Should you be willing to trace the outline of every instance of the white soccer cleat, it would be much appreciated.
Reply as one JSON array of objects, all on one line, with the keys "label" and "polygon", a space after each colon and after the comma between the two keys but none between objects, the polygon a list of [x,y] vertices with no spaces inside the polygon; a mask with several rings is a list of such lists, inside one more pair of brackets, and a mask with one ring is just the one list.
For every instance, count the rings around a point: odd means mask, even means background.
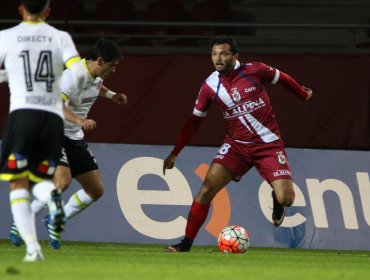
[{"label": "white soccer cleat", "polygon": [[34,252],[30,254],[31,253],[27,253],[24,259],[22,260],[25,262],[36,262],[43,261],[44,259],[44,257],[42,253],[40,252],[42,251],[34,251]]}]

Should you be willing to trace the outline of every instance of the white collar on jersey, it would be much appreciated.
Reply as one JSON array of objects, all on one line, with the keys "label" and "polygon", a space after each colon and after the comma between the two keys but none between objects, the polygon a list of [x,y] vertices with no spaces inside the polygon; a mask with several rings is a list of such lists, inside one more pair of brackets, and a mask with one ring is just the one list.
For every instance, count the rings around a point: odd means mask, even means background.
[{"label": "white collar on jersey", "polygon": [[234,70],[239,68],[241,65],[239,61],[237,60],[236,59],[236,63],[234,69]]},{"label": "white collar on jersey", "polygon": [[102,79],[102,78],[97,76],[97,77],[94,78],[89,69],[87,66],[87,62],[85,58],[81,60],[81,62],[84,68],[88,74],[88,80],[93,83],[99,83]]}]

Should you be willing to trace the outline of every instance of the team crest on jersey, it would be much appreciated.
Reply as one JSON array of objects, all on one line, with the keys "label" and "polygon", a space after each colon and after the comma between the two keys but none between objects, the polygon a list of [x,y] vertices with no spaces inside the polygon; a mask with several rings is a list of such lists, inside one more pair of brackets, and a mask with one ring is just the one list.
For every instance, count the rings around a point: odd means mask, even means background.
[{"label": "team crest on jersey", "polygon": [[277,153],[278,162],[283,165],[284,164],[286,164],[286,160],[285,156],[282,151],[278,152]]},{"label": "team crest on jersey", "polygon": [[240,94],[237,89],[238,88],[233,88],[231,89],[232,91],[232,98],[234,102],[240,102],[241,98]]}]

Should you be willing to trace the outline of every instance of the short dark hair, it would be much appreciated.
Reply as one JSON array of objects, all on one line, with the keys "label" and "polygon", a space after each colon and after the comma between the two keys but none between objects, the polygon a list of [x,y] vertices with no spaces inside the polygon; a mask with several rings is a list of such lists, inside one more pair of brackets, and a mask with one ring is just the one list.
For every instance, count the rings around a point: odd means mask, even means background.
[{"label": "short dark hair", "polygon": [[103,58],[105,62],[111,62],[115,60],[119,59],[123,56],[122,55],[121,51],[118,45],[113,42],[103,38],[99,38],[95,43],[90,49],[89,52],[88,59],[95,60],[99,58],[97,57],[101,57]]},{"label": "short dark hair", "polygon": [[211,42],[211,47],[212,49],[214,45],[224,44],[228,44],[230,45],[230,49],[233,54],[239,53],[238,52],[238,48],[237,44],[234,39],[230,36],[222,35],[224,36],[219,36],[213,39],[212,44]]},{"label": "short dark hair", "polygon": [[49,1],[50,0],[21,0],[21,3],[27,11],[28,12],[33,15],[36,15],[41,13]]}]

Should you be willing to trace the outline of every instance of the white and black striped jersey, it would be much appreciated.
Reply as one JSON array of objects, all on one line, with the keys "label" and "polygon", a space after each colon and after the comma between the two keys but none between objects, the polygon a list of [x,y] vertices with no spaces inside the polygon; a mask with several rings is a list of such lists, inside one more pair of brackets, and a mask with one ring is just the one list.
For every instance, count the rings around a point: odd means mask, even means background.
[{"label": "white and black striped jersey", "polygon": [[[72,75],[71,70],[67,69],[63,72],[61,83],[61,94],[64,101],[68,109],[77,115],[83,118],[86,118],[90,109],[98,97],[99,93],[103,80],[99,77],[93,78],[90,73],[86,65],[86,61],[87,60],[83,59],[77,63],[81,63],[86,71],[89,73],[89,78],[87,84],[82,88],[77,87]],[[65,136],[73,140],[80,140],[84,138],[84,134],[80,126],[69,121],[65,119],[65,127],[64,132]],[[76,96],[79,96],[79,99],[75,99]]]},{"label": "white and black striped jersey", "polygon": [[4,64],[8,75],[8,79],[11,96],[10,99],[10,112],[19,109],[33,109],[49,111],[63,117],[62,104],[60,97],[60,79],[65,66],[77,58],[79,59],[79,55],[70,35],[66,32],[57,29],[44,22],[35,23],[33,22],[23,22],[11,28],[0,31],[0,65]]}]

